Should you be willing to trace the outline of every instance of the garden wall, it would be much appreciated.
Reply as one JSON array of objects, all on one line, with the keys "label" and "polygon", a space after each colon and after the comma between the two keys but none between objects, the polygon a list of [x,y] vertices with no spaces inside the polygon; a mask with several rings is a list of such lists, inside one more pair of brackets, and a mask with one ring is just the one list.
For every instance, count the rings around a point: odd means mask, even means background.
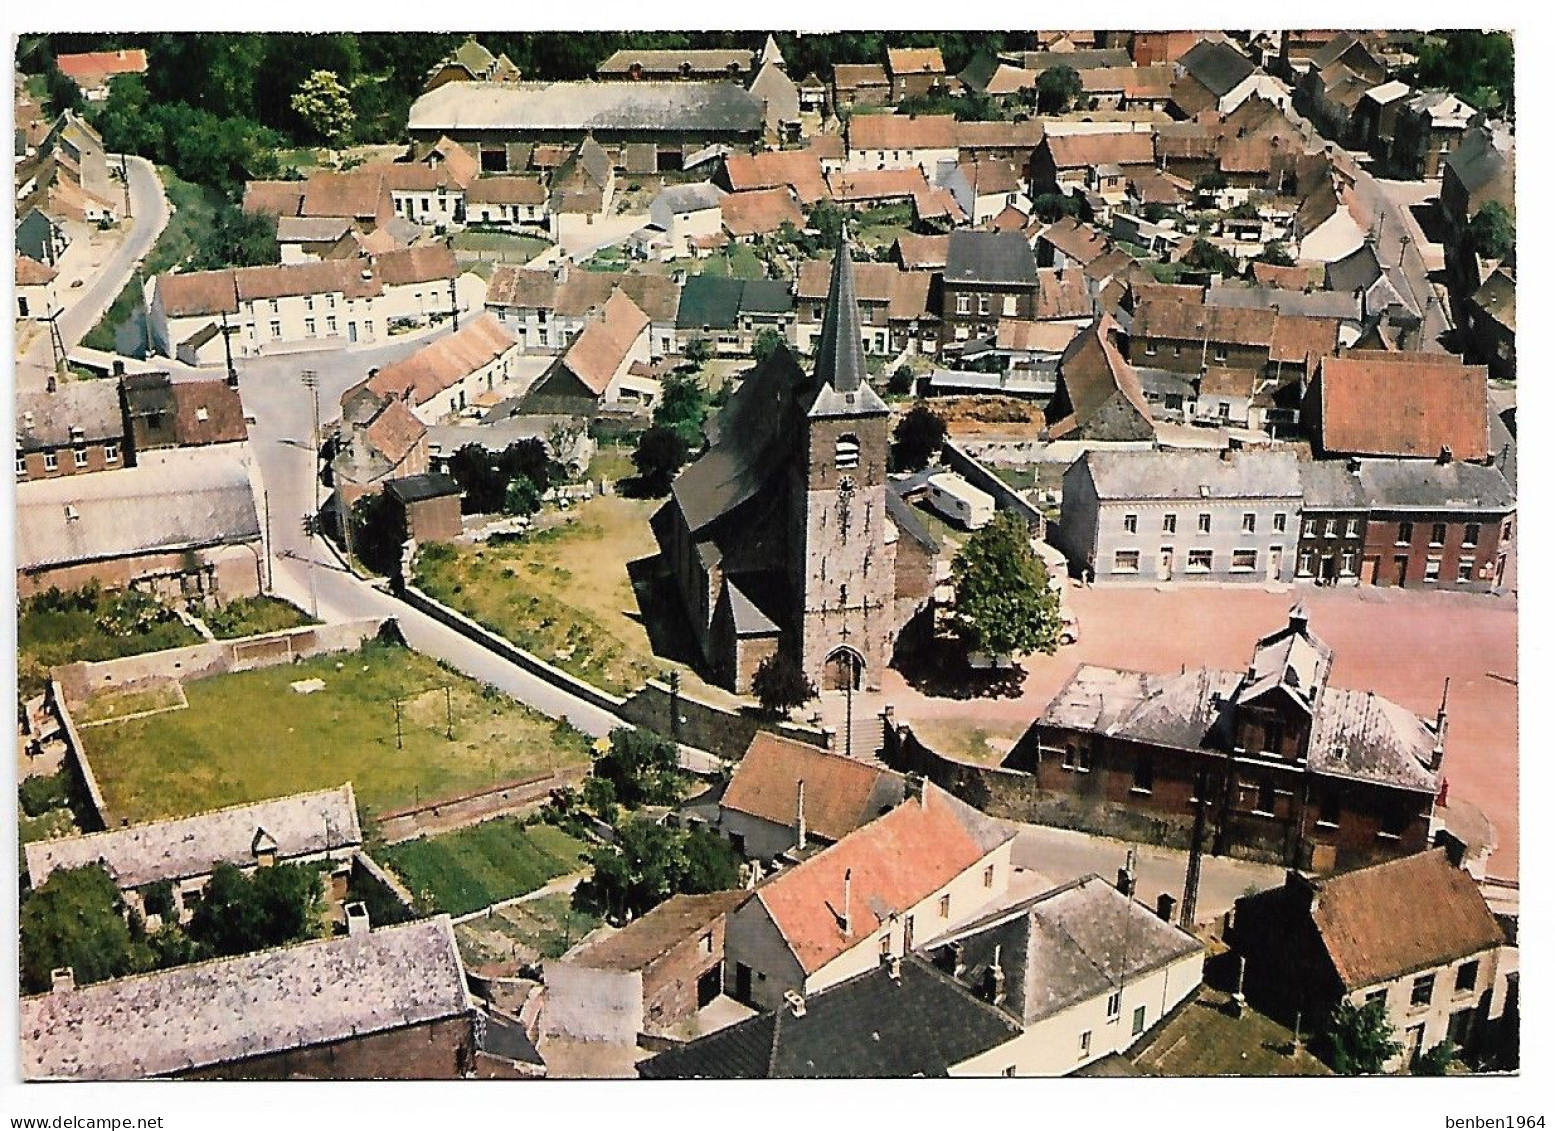
[{"label": "garden wall", "polygon": [[671,708],[672,693],[667,685],[656,680],[651,680],[623,702],[617,713],[623,720],[728,760],[740,759],[760,729],[772,730],[786,737],[823,749],[830,749],[826,733],[811,727],[787,722],[775,725],[754,715],[739,713],[705,703],[682,692],[678,693],[678,728],[674,723]]},{"label": "garden wall", "polygon": [[974,486],[993,496],[998,509],[1013,512],[1025,521],[1033,532],[1039,535],[1046,529],[1044,515],[1021,494],[952,442],[946,442],[941,448],[941,462]]},{"label": "garden wall", "polygon": [[76,728],[59,681],[51,680],[48,689],[49,703],[59,718],[67,748],[62,764],[64,771],[72,776],[76,788],[72,790],[73,796],[86,798],[92,811],[74,813],[83,834],[108,829],[108,816],[103,796],[84,752],[84,748]]}]

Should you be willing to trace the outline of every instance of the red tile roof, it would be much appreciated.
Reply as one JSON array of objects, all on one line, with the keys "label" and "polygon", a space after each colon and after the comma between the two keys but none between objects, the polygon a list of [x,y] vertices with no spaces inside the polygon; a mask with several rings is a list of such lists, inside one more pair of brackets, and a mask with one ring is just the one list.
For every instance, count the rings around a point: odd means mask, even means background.
[{"label": "red tile roof", "polygon": [[234,270],[229,269],[212,271],[158,275],[155,281],[156,296],[169,318],[222,313],[236,314],[238,310],[237,288]]},{"label": "red tile roof", "polygon": [[452,249],[442,243],[394,250],[377,255],[372,261],[373,266],[384,285],[401,285],[455,279],[460,275],[457,261]]},{"label": "red tile roof", "polygon": [[426,427],[405,405],[401,399],[391,396],[365,430],[368,444],[392,465],[399,466],[426,434]]},{"label": "red tile roof", "polygon": [[572,342],[560,360],[562,364],[596,395],[603,395],[633,346],[649,325],[649,318],[622,290],[617,290],[604,305],[601,317],[588,323]]},{"label": "red tile roof", "polygon": [[723,225],[734,237],[771,234],[780,230],[784,222],[790,223],[797,229],[804,228],[804,219],[790,191],[786,187],[729,193],[721,201]]},{"label": "red tile roof", "polygon": [[793,189],[801,204],[808,206],[827,196],[828,192],[822,173],[819,157],[812,151],[775,151],[756,154],[732,154],[726,158],[725,166],[730,188],[737,191],[785,187]]},{"label": "red tile roof", "polygon": [[951,115],[932,115],[868,114],[854,116],[847,125],[847,141],[849,150],[876,150],[957,149],[957,123]]},{"label": "red tile roof", "polygon": [[494,314],[487,312],[467,323],[455,333],[431,343],[402,360],[383,367],[368,380],[368,388],[378,395],[407,398],[418,407],[515,347],[516,341]]},{"label": "red tile roof", "polygon": [[828,179],[832,197],[839,202],[858,202],[893,199],[907,199],[927,195],[931,190],[922,170],[917,165],[909,168],[872,170],[848,173],[832,173]]},{"label": "red tile roof", "polygon": [[125,50],[56,55],[56,64],[61,72],[79,85],[90,86],[117,75],[132,73],[145,73],[148,68],[146,53],[141,49],[123,49]]},{"label": "red tile roof", "polygon": [[245,187],[242,205],[244,212],[251,214],[268,214],[278,216],[295,216],[299,215],[306,182],[298,181],[261,180],[248,182]]},{"label": "red tile roof", "polygon": [[543,179],[538,176],[510,175],[497,175],[478,178],[466,190],[467,205],[472,205],[481,203],[538,206],[545,203],[547,195]]},{"label": "red tile roof", "polygon": [[[807,830],[835,842],[879,816],[890,801],[877,796],[877,787],[895,776],[873,764],[835,754],[763,730],[756,735],[736,768],[720,803],[721,807],[760,818],[783,827],[797,823],[797,789],[801,781],[805,788],[804,814]],[[895,798],[901,799],[900,785]]]},{"label": "red tile roof", "polygon": [[1311,362],[1318,358],[1334,354],[1338,348],[1339,319],[1292,315],[1278,315],[1270,344],[1270,360],[1287,363]]},{"label": "red tile roof", "polygon": [[946,69],[940,48],[932,47],[929,48],[887,48],[887,68],[894,75],[920,74],[946,74]]},{"label": "red tile roof", "polygon": [[1449,356],[1358,350],[1322,361],[1319,379],[1321,445],[1326,451],[1345,454],[1433,458],[1446,446],[1457,460],[1478,461],[1489,454],[1486,409],[1488,369],[1483,366],[1466,366]]},{"label": "red tile roof", "polygon": [[706,932],[708,928],[750,898],[750,892],[738,890],[696,895],[677,894],[617,932],[590,941],[568,955],[565,963],[586,968],[629,972],[646,970],[681,944]]},{"label": "red tile roof", "polygon": [[337,216],[355,219],[372,219],[393,206],[385,204],[388,187],[381,171],[366,168],[349,172],[332,172],[316,173],[303,184],[303,197],[299,214],[305,216]]},{"label": "red tile roof", "polygon": [[46,285],[58,275],[55,269],[21,253],[16,254],[16,283],[17,287]]},{"label": "red tile roof", "polygon": [[1081,271],[1043,268],[1037,270],[1037,287],[1033,316],[1037,321],[1088,318],[1093,314],[1093,305],[1085,277]]},{"label": "red tile roof", "polygon": [[1124,165],[1153,165],[1155,160],[1153,134],[1145,132],[1055,135],[1049,132],[1045,140],[1056,167],[1060,169],[1087,168],[1105,164]]},{"label": "red tile roof", "polygon": [[942,268],[947,264],[949,235],[904,235],[899,237],[896,242],[900,259],[904,268],[909,270],[918,269]]},{"label": "red tile roof", "polygon": [[174,433],[180,446],[193,446],[245,441],[248,436],[239,390],[230,386],[222,379],[206,380],[173,382],[170,386],[175,406]]}]

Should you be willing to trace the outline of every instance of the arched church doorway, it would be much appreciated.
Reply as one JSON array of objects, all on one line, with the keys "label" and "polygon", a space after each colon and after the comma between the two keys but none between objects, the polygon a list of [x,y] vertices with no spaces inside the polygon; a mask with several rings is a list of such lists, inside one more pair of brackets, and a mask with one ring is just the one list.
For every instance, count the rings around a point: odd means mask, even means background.
[{"label": "arched church doorway", "polygon": [[865,664],[859,653],[848,647],[840,647],[828,655],[825,661],[823,671],[823,691],[859,691],[862,687],[862,678]]}]

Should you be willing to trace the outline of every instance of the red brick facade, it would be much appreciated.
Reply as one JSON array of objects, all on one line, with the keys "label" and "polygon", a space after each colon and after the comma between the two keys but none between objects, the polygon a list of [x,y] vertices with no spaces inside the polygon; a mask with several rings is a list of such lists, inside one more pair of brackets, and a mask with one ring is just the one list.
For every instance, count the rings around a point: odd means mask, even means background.
[{"label": "red brick facade", "polygon": [[1366,524],[1361,579],[1363,584],[1483,591],[1500,585],[1513,519],[1505,513],[1461,514],[1445,515],[1428,513],[1373,511]]}]

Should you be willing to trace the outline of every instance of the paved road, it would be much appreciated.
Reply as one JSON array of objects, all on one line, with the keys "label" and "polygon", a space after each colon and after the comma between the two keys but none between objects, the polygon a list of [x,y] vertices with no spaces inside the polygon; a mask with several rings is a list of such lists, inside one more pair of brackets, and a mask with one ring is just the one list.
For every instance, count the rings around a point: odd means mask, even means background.
[{"label": "paved road", "polygon": [[[131,156],[127,160],[133,221],[124,240],[97,272],[92,281],[79,290],[66,289],[60,297],[68,304],[56,321],[68,353],[99,320],[132,277],[137,263],[146,256],[165,227],[169,217],[168,202],[153,164],[144,158]],[[18,388],[43,388],[53,362],[47,334],[39,337],[17,362]],[[110,154],[109,163],[118,163],[119,157]]]},{"label": "paved road", "polygon": [[302,532],[302,518],[315,510],[315,481],[312,442],[312,396],[301,382],[302,370],[311,369],[319,376],[320,418],[326,427],[339,416],[339,396],[371,370],[409,354],[436,335],[358,350],[338,350],[249,360],[240,363],[240,388],[247,413],[255,419],[249,436],[267,493],[275,592],[330,622],[363,617],[395,617],[410,644],[553,718],[565,718],[588,735],[601,736],[620,723],[614,716],[559,689],[481,647],[344,570],[325,545],[312,543]]}]

